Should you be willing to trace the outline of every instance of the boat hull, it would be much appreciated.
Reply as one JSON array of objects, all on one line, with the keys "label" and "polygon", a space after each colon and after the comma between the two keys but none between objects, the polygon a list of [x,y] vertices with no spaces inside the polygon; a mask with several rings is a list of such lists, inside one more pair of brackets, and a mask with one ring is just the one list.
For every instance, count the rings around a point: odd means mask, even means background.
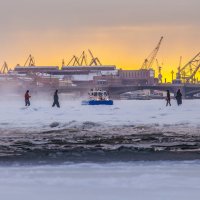
[{"label": "boat hull", "polygon": [[100,101],[94,100],[88,100],[86,101],[82,101],[82,105],[113,105],[114,104],[112,100],[98,100]]}]

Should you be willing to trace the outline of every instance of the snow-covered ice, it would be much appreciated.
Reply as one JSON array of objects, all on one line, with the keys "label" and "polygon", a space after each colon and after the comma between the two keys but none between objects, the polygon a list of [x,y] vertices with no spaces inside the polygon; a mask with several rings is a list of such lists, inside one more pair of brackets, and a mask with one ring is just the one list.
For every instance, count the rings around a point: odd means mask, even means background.
[{"label": "snow-covered ice", "polygon": [[[31,102],[31,107],[25,108],[23,100],[10,99],[7,102],[2,100],[0,106],[1,115],[0,120],[0,155],[4,157],[5,162],[8,156],[12,156],[15,161],[20,157],[26,160],[33,157],[40,160],[45,158],[46,160],[50,159],[59,158],[64,161],[68,161],[83,158],[82,161],[95,160],[93,154],[101,160],[108,155],[107,159],[113,158],[115,152],[115,160],[127,159],[131,156],[132,160],[137,159],[133,155],[134,152],[155,152],[159,151],[166,152],[193,152],[186,155],[182,154],[180,159],[197,159],[200,151],[200,143],[198,142],[200,138],[199,130],[200,124],[200,100],[184,100],[182,106],[178,107],[175,101],[172,101],[172,107],[165,107],[165,100],[135,101],[115,101],[113,106],[81,106],[81,100],[67,100],[64,95],[60,95],[61,108],[52,108],[52,99],[39,99],[34,97]],[[173,159],[177,158],[170,155],[166,154],[165,159]],[[148,161],[148,156],[140,158]],[[157,159],[164,159],[163,155]],[[71,155],[72,149],[75,156]]]},{"label": "snow-covered ice", "polygon": [[172,107],[166,107],[164,100],[136,101],[115,101],[113,106],[81,106],[81,100],[68,100],[63,97],[61,100],[61,109],[51,108],[52,100],[42,100],[32,99],[31,107],[25,109],[23,99],[21,101],[13,99],[6,101],[1,101],[0,108],[1,115],[0,116],[0,128],[4,129],[15,128],[41,128],[45,126],[48,126],[52,123],[57,122],[61,124],[70,124],[71,122],[75,122],[79,123],[86,122],[105,123],[109,125],[140,124],[156,124],[163,125],[167,124],[171,125],[180,124],[200,125],[200,100],[187,100],[183,101],[183,105],[179,107],[177,106],[175,101],[172,101]]},{"label": "snow-covered ice", "polygon": [[96,164],[76,164],[56,166],[32,166],[0,167],[0,191],[1,199],[6,200],[28,200],[47,200],[67,199],[72,200],[123,200],[121,199],[130,200],[134,199],[141,200],[179,200],[177,199],[185,200],[189,199],[198,200],[200,195],[200,165],[199,161],[193,161],[191,162],[149,162]]},{"label": "snow-covered ice", "polygon": [[[175,101],[172,101],[172,107],[165,107],[165,100],[137,101],[115,101],[113,106],[81,106],[81,100],[67,100],[61,94],[61,109],[51,108],[52,100],[33,97],[31,101],[31,107],[25,109],[23,99],[9,98],[8,101],[0,100],[0,130],[1,134],[0,141],[1,153],[2,159],[5,153],[4,162],[11,154],[18,162],[18,158],[15,154],[20,155],[24,152],[26,156],[24,160],[19,161],[15,167],[12,162],[7,166],[2,161],[0,167],[0,195],[2,200],[36,200],[53,200],[57,199],[82,200],[130,200],[134,199],[141,200],[175,200],[179,199],[184,200],[189,199],[198,200],[200,193],[200,161],[176,162],[172,161],[164,162],[140,162],[108,163],[94,164],[96,163],[69,164],[69,163],[58,165],[55,163],[51,165],[38,165],[34,162],[26,162],[27,166],[23,161],[31,160],[35,154],[42,159],[52,154],[53,159],[60,155],[64,157],[63,161],[67,161],[67,155],[72,157],[87,156],[83,151],[84,145],[87,150],[91,148],[91,156],[99,156],[104,158],[106,154],[97,150],[97,154],[93,154],[94,147],[105,149],[110,149],[114,145],[118,156],[120,150],[120,146],[125,144],[133,148],[133,152],[128,150],[130,158],[138,153],[134,149],[140,147],[148,149],[152,145],[158,145],[157,150],[161,148],[160,143],[168,148],[172,146],[172,152],[175,148],[174,145],[184,151],[186,147],[193,154],[192,150],[196,151],[196,159],[198,155],[199,146],[197,140],[199,141],[200,113],[200,100],[184,100],[182,106],[178,107]],[[79,150],[72,152],[72,147],[79,146],[78,141],[82,141],[82,145]],[[184,129],[187,129],[186,134],[197,133],[196,137],[192,136],[185,136]],[[154,127],[163,127],[164,133],[159,130],[154,132]],[[120,134],[113,136],[106,136],[113,133]],[[145,153],[147,158],[152,153]],[[76,129],[69,129],[75,126],[79,127]],[[60,154],[66,150],[68,154]],[[95,130],[89,128],[95,126]],[[122,153],[126,154],[122,147]],[[180,136],[175,135],[181,132]],[[100,130],[105,130],[104,134]],[[32,134],[27,134],[30,130]],[[147,134],[152,134],[150,138]],[[51,150],[56,153],[51,154]],[[57,133],[56,130],[62,130]],[[39,156],[43,153],[43,157]]]}]

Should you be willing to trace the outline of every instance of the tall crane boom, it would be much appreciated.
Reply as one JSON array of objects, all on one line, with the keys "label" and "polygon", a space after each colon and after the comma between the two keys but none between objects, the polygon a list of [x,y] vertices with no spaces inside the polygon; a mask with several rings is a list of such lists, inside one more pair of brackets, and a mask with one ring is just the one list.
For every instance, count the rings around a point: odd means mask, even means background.
[{"label": "tall crane boom", "polygon": [[189,83],[194,83],[196,82],[196,78],[195,77],[200,68],[200,52],[194,57],[186,64],[181,68],[178,69],[178,73],[177,73],[179,78],[183,80],[184,82]]},{"label": "tall crane boom", "polygon": [[159,41],[159,42],[156,47],[151,53],[145,60],[143,64],[141,69],[148,69],[152,68],[154,62],[159,51],[161,45],[164,38],[163,35],[160,40]]},{"label": "tall crane boom", "polygon": [[73,66],[80,66],[80,64],[78,60],[78,57],[74,55],[67,65],[68,66],[72,65]]},{"label": "tall crane boom", "polygon": [[99,57],[94,57],[90,49],[88,49],[88,51],[92,59],[89,65],[90,66],[92,66],[94,63],[95,66],[102,65],[99,59],[97,58]]},{"label": "tall crane boom", "polygon": [[86,51],[83,51],[79,59],[78,60],[78,61],[81,67],[82,65],[83,67],[83,63],[86,67],[88,65],[87,60],[87,56],[85,52]]},{"label": "tall crane boom", "polygon": [[[86,51],[83,51],[80,57],[78,57],[74,55],[67,65],[68,66],[72,65],[73,66],[102,66],[102,64],[98,58],[99,57],[95,57],[90,49],[88,49],[89,57]],[[91,56],[91,61],[90,59]],[[64,65],[63,63],[62,65]]]},{"label": "tall crane boom", "polygon": [[9,71],[9,70],[8,66],[6,62],[5,61],[1,69],[0,73],[5,74]]},{"label": "tall crane boom", "polygon": [[180,70],[180,73],[184,71],[189,65],[197,61],[199,61],[200,56],[200,52],[186,64],[185,63],[185,67],[184,65]]},{"label": "tall crane boom", "polygon": [[89,63],[90,67],[93,63],[96,65],[97,65],[96,59],[94,57],[90,49],[88,49],[88,51],[92,59],[90,65]]},{"label": "tall crane boom", "polygon": [[24,65],[24,67],[28,65],[29,67],[34,66],[35,66],[35,60],[33,56],[31,55],[30,54],[26,61]]}]

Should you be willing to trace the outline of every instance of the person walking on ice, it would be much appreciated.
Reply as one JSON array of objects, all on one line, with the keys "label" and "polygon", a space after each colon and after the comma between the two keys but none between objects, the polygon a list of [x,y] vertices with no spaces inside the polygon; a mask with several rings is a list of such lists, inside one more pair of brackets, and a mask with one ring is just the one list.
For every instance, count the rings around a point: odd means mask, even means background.
[{"label": "person walking on ice", "polygon": [[182,94],[180,90],[180,89],[177,91],[176,98],[178,106],[182,105]]},{"label": "person walking on ice", "polygon": [[167,101],[166,106],[169,106],[167,105],[171,106],[171,101],[170,92],[171,91],[167,90],[167,94],[166,101]]},{"label": "person walking on ice", "polygon": [[31,96],[29,94],[29,90],[27,90],[25,94],[25,106],[30,106],[30,100]]},{"label": "person walking on ice", "polygon": [[52,107],[58,106],[56,107],[60,108],[60,107],[58,94],[58,90],[56,90],[54,94],[54,101]]}]

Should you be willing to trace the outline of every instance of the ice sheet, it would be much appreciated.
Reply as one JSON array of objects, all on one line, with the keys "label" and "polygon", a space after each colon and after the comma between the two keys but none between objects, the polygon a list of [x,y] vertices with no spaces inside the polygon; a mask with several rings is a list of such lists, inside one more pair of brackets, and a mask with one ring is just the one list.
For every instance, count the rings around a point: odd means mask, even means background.
[{"label": "ice sheet", "polygon": [[62,98],[61,103],[61,109],[53,108],[51,107],[52,101],[48,100],[42,100],[32,99],[31,107],[25,109],[23,99],[19,101],[10,100],[1,102],[0,107],[0,128],[10,129],[11,128],[41,128],[44,126],[48,126],[52,123],[57,122],[63,124],[67,124],[73,122],[81,123],[86,121],[98,123],[104,123],[112,125],[137,124],[156,124],[163,125],[168,124],[172,125],[177,124],[181,124],[200,125],[200,100],[187,100],[183,101],[183,105],[179,107],[177,106],[175,101],[172,102],[172,107],[166,107],[164,100],[136,101],[115,101],[113,106],[81,106],[81,100],[76,100],[72,101]]},{"label": "ice sheet", "polygon": [[124,199],[129,200],[135,199],[140,200],[148,199],[149,200],[176,200],[178,199],[185,200],[189,199],[198,200],[200,193],[200,163],[196,161],[190,162],[149,162],[96,164],[88,164],[53,166],[40,166],[0,167],[0,189],[1,199],[5,200],[9,200],[13,199],[18,200],[42,200],[46,199],[51,200],[59,199],[80,200],[120,200]]}]

